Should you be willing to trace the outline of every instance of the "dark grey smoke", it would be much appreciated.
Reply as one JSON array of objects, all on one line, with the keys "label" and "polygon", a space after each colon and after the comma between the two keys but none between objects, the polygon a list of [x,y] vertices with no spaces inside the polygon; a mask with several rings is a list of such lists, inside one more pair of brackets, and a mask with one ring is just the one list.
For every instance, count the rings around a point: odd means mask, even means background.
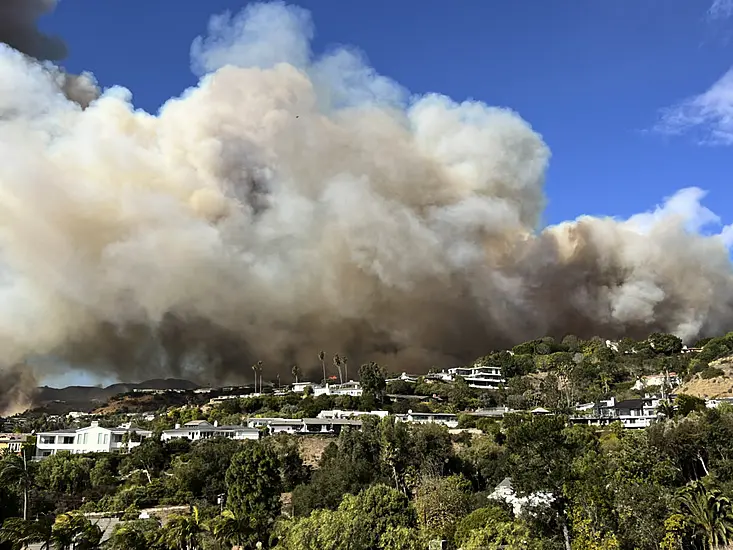
[{"label": "dark grey smoke", "polygon": [[[39,18],[53,11],[59,0],[0,0],[0,43],[4,43],[24,54],[41,62],[59,62],[68,56],[68,47],[62,38],[45,34],[37,28]],[[85,108],[93,101],[99,97],[100,92],[92,75],[88,73],[77,75],[68,73],[59,67],[49,65],[47,69],[53,74],[59,88],[67,98]]]},{"label": "dark grey smoke", "polygon": [[38,393],[37,381],[32,371],[28,366],[22,365],[17,365],[8,369],[0,369],[0,415],[11,415],[23,411],[32,406]]},{"label": "dark grey smoke", "polygon": [[39,60],[59,61],[67,57],[68,51],[65,42],[59,37],[45,34],[38,29],[38,21],[40,17],[54,10],[58,0],[0,0],[0,41],[26,54]]}]

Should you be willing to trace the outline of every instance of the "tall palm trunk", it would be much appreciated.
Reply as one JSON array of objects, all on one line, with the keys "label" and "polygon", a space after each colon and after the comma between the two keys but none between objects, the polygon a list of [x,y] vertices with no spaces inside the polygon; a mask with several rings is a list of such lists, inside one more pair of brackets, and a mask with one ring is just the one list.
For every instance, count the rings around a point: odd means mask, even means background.
[{"label": "tall palm trunk", "polygon": [[27,522],[28,516],[28,507],[29,493],[28,478],[27,480],[28,473],[26,453],[26,449],[21,448],[21,453],[23,460],[24,474],[23,483],[23,520]]},{"label": "tall palm trunk", "polygon": [[261,394],[263,389],[262,378],[262,372],[263,360],[262,362],[261,360],[257,362],[257,367],[256,371],[259,375],[260,381],[260,392]]},{"label": "tall palm trunk", "polygon": [[342,370],[342,362],[340,356],[337,354],[335,354],[333,360],[335,366],[337,370],[339,376],[339,380],[342,385],[344,381]]},{"label": "tall palm trunk", "polygon": [[325,355],[324,351],[320,351],[318,355],[318,357],[320,361],[322,366],[323,378],[323,383],[327,385],[327,378],[326,374],[325,361],[324,362]]}]

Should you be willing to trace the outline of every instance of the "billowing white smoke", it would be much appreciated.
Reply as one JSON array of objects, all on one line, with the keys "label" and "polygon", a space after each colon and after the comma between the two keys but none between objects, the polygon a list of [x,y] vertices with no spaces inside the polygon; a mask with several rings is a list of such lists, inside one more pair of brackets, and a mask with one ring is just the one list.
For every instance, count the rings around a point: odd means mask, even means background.
[{"label": "billowing white smoke", "polygon": [[193,42],[193,68],[203,75],[199,86],[168,102],[157,116],[133,109],[128,91],[114,87],[84,111],[61,95],[50,74],[9,48],[0,53],[0,342],[8,366],[34,356],[51,356],[124,379],[176,374],[210,381],[250,376],[252,361],[263,360],[270,371],[314,364],[319,349],[348,354],[354,364],[369,358],[412,370],[463,361],[502,346],[543,335],[643,335],[655,330],[674,332],[687,339],[728,329],[732,316],[733,280],[725,230],[719,235],[699,235],[721,221],[699,203],[704,193],[694,188],[681,191],[656,211],[623,221],[585,217],[540,231],[544,201],[543,182],[550,152],[539,135],[515,113],[476,102],[457,103],[441,95],[413,97],[366,65],[357,53],[342,49],[314,60],[309,48],[312,29],[308,12],[276,3],[250,6],[239,16],[213,18],[208,37]]}]

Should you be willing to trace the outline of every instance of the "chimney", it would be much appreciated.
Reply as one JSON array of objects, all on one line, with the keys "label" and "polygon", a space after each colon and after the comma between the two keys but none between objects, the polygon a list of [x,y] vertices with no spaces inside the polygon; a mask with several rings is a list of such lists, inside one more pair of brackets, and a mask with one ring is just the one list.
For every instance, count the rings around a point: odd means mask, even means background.
[{"label": "chimney", "polygon": [[91,423],[90,427],[97,427],[99,426],[99,422],[95,420],[96,421],[91,421]]},{"label": "chimney", "polygon": [[180,423],[176,423],[175,425],[175,429],[177,430],[181,428],[181,427]]},{"label": "chimney", "polygon": [[216,427],[218,427],[219,423],[218,425],[218,420],[214,420],[213,426]]}]

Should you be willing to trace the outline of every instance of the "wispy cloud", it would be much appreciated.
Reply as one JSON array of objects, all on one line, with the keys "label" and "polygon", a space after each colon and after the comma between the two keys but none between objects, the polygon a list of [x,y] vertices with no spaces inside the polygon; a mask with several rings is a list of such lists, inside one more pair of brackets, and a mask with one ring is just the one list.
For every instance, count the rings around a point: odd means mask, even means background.
[{"label": "wispy cloud", "polygon": [[727,19],[733,15],[733,0],[714,0],[711,6],[708,10],[707,14],[709,18],[714,19]]},{"label": "wispy cloud", "polygon": [[[702,144],[719,145],[733,145],[733,67],[705,92],[687,99],[676,105],[662,110],[654,129],[659,132],[670,135],[693,134]],[[732,5],[733,0],[729,0]]]},{"label": "wispy cloud", "polygon": [[719,236],[727,248],[733,249],[733,223],[724,227],[721,232]]},{"label": "wispy cloud", "polygon": [[671,196],[665,198],[663,203],[653,210],[632,216],[625,222],[627,226],[642,234],[646,234],[663,225],[675,221],[683,226],[689,232],[718,238],[728,249],[733,249],[733,224],[724,225],[721,217],[701,203],[707,195],[707,191],[697,187],[690,187],[679,190]]}]

